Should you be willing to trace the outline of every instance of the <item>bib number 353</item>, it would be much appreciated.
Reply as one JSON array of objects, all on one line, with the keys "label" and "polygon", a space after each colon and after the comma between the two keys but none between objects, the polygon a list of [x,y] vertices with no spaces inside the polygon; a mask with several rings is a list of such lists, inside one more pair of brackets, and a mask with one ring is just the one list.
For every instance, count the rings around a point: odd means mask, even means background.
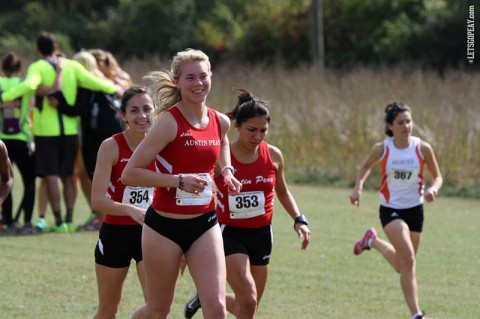
[{"label": "bib number 353", "polygon": [[265,198],[264,193],[259,191],[253,192],[243,192],[237,195],[229,195],[229,200],[230,218],[235,219],[239,219],[250,218],[258,216],[265,214]]}]

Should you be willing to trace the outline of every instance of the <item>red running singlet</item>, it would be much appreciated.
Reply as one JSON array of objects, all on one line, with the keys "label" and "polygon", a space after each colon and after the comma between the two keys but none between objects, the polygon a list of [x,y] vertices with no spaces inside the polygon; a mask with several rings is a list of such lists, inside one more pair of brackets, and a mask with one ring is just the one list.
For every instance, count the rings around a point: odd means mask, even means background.
[{"label": "red running singlet", "polygon": [[[119,155],[116,163],[112,168],[112,170],[109,185],[107,192],[108,196],[115,202],[131,204],[135,206],[147,209],[152,202],[153,198],[153,187],[133,187],[122,184],[121,177],[123,171],[133,153],[125,138],[123,132],[121,132],[112,136],[118,145],[119,151]],[[135,225],[139,224],[129,216],[124,216],[110,215],[106,213],[103,220],[105,223],[119,225]],[[155,162],[153,161],[147,168],[155,172]]]},{"label": "red running singlet", "polygon": [[214,199],[213,180],[214,168],[220,154],[221,142],[221,128],[218,115],[215,110],[208,108],[209,124],[203,128],[197,128],[191,125],[185,118],[176,105],[168,110],[175,119],[177,123],[177,135],[174,141],[168,144],[156,157],[157,168],[159,172],[166,174],[181,174],[196,173],[209,180],[209,182],[204,192],[197,195],[188,193],[181,191],[177,188],[155,188],[154,200],[152,206],[156,210],[169,213],[184,214],[200,214],[212,211],[215,207]]},{"label": "red running singlet", "polygon": [[259,154],[258,159],[254,162],[245,164],[238,162],[231,153],[231,161],[235,171],[234,175],[242,184],[241,194],[232,196],[228,194],[228,190],[224,183],[222,174],[215,179],[217,190],[217,213],[220,224],[225,224],[229,226],[241,228],[260,228],[271,224],[273,211],[274,189],[276,182],[276,170],[270,156],[268,145],[266,142],[262,142],[259,147]]}]

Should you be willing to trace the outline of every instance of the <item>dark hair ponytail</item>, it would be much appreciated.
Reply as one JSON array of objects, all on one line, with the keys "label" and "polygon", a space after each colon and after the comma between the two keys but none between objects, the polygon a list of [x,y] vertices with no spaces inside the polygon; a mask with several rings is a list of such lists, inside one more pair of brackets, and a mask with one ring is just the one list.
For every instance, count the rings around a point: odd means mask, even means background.
[{"label": "dark hair ponytail", "polygon": [[393,124],[394,121],[398,114],[406,112],[410,112],[411,114],[411,108],[406,104],[402,102],[398,102],[396,101],[387,105],[385,109],[385,120],[384,118],[385,126],[385,134],[388,136],[393,137],[393,132],[390,130],[389,125]]},{"label": "dark hair ponytail", "polygon": [[4,57],[2,61],[2,70],[4,71],[5,75],[10,76],[14,74],[19,72],[21,68],[21,61],[19,57],[14,53],[12,52],[8,52]]},{"label": "dark hair ponytail", "polygon": [[238,99],[237,103],[233,110],[226,114],[230,119],[236,121],[237,125],[241,125],[241,124],[249,119],[261,116],[265,116],[269,124],[270,123],[269,102],[253,97],[255,96],[248,91],[243,89],[237,89],[236,92]]}]

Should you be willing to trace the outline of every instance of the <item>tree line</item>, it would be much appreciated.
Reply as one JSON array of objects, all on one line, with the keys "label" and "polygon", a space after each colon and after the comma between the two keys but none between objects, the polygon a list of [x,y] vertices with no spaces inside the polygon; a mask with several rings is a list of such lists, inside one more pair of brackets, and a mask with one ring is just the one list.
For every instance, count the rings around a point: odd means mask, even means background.
[{"label": "tree line", "polygon": [[[69,54],[84,48],[104,48],[123,58],[133,57],[142,58],[153,55],[168,57],[177,51],[189,47],[194,47],[203,50],[211,56],[213,61],[225,62],[233,59],[238,62],[261,63],[269,64],[276,63],[294,67],[312,62],[312,0],[139,0],[18,0],[0,2],[0,52],[13,50],[25,55],[34,51],[34,39],[39,31],[46,30],[56,34],[63,51]],[[466,65],[466,22],[469,12],[467,1],[449,0],[322,0],[325,55],[325,66],[332,68],[346,68],[357,65],[395,65],[402,63],[441,71],[448,67],[458,68]]]}]

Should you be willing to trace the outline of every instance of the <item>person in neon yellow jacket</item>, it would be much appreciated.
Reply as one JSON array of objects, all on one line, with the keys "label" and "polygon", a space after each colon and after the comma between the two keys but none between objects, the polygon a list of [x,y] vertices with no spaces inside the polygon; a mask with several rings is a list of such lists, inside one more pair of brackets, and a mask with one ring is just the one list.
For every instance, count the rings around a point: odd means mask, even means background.
[{"label": "person in neon yellow jacket", "polygon": [[[16,223],[23,210],[23,226],[21,230],[21,234],[31,234],[36,232],[31,223],[35,198],[35,184],[34,161],[34,155],[32,147],[33,138],[31,130],[30,115],[30,103],[32,94],[22,96],[22,97],[11,102],[0,104],[0,138],[4,143],[7,148],[9,157],[12,164],[16,164],[21,176],[23,187],[23,196],[14,219],[13,216],[13,202],[12,193],[9,193],[2,205],[2,213],[3,221],[6,225],[8,234],[16,234]],[[0,79],[0,89],[6,91],[20,83],[23,79],[19,76],[21,69],[21,59],[13,52],[9,52],[2,58],[2,69],[3,75]],[[41,89],[44,92],[50,88]]]},{"label": "person in neon yellow jacket", "polygon": [[[65,114],[50,104],[48,98],[36,96],[35,107],[33,117],[33,131],[36,150],[35,161],[35,168],[36,176],[45,177],[48,197],[54,214],[55,224],[51,229],[58,233],[66,233],[75,231],[73,220],[74,189],[72,176],[74,161],[78,145],[78,130],[77,117]],[[95,91],[100,91],[111,94],[119,91],[116,86],[103,79],[97,77],[83,68],[78,62],[58,57],[58,47],[53,34],[46,32],[40,32],[36,39],[37,51],[42,58],[32,63],[29,67],[24,81],[4,92],[0,92],[0,102],[12,101],[21,96],[34,93],[40,85],[49,86],[54,86],[56,81],[61,81],[61,92],[69,105],[74,105],[78,87],[86,88]],[[64,222],[60,210],[60,190],[57,183],[60,176],[63,186],[63,194],[67,211]]]}]

